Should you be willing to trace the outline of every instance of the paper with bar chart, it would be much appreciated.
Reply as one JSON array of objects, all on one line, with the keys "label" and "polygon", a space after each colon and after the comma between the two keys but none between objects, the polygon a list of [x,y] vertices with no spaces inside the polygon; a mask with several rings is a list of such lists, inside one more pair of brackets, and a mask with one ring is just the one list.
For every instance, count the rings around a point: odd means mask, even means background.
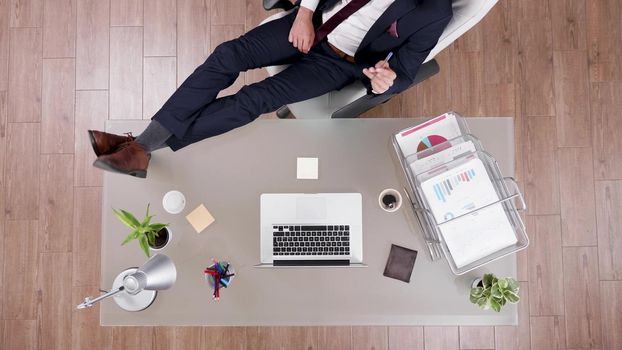
[{"label": "paper with bar chart", "polygon": [[[482,161],[477,158],[473,158],[426,180],[421,185],[423,194],[437,223],[442,223],[492,203],[499,199]],[[453,221],[448,222],[440,226],[440,231],[456,265],[461,267],[516,243],[517,238],[501,204],[495,204]]]}]

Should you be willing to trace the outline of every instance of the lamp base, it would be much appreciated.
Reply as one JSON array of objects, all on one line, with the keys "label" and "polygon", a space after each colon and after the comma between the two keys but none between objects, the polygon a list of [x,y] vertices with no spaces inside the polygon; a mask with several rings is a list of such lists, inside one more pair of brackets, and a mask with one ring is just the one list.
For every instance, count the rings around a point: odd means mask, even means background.
[{"label": "lamp base", "polygon": [[[155,299],[157,295],[157,291],[153,290],[144,290],[134,295],[124,292],[116,294],[113,298],[119,307],[127,311],[135,312],[137,311],[141,311],[149,307]],[[139,269],[134,267],[135,268],[129,268],[121,272],[113,281],[112,290],[116,290],[123,285],[123,279],[127,276],[137,271]]]}]

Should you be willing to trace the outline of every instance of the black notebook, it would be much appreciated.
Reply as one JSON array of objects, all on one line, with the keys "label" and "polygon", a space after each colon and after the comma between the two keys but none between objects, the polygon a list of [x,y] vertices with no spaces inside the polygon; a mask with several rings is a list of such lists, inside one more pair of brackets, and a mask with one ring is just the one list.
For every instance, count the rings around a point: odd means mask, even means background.
[{"label": "black notebook", "polygon": [[409,283],[410,279],[417,255],[417,251],[392,244],[388,260],[383,274],[384,276],[400,280]]}]

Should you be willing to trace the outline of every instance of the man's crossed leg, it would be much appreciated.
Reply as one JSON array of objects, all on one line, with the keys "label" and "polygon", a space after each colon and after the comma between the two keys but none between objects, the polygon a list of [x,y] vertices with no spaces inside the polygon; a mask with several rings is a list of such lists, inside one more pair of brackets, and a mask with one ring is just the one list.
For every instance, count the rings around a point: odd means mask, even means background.
[{"label": "man's crossed leg", "polygon": [[[142,177],[146,176],[151,151],[167,146],[175,151],[195,142],[224,133],[253,121],[261,114],[271,112],[284,105],[312,98],[342,87],[361,77],[363,67],[340,58],[330,49],[325,41],[318,44],[307,54],[300,53],[287,39],[296,15],[295,11],[288,15],[255,28],[239,38],[219,45],[203,64],[198,67],[183,83],[156,114],[147,129],[135,139],[131,136],[125,137],[89,130],[91,141],[98,158],[93,165],[102,169]],[[260,82],[242,87],[236,94],[216,99],[219,92],[233,84],[241,71],[279,64],[291,64],[285,70]]]}]

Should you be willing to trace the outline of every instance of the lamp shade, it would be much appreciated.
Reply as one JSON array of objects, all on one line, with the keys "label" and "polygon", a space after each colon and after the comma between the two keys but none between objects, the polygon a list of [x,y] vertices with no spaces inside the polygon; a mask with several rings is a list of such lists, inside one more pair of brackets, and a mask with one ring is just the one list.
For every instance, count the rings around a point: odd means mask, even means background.
[{"label": "lamp shade", "polygon": [[172,287],[176,280],[176,268],[173,262],[167,255],[157,254],[152,257],[135,272],[125,277],[123,282],[126,292],[131,294],[135,294],[143,290],[163,290]]}]

